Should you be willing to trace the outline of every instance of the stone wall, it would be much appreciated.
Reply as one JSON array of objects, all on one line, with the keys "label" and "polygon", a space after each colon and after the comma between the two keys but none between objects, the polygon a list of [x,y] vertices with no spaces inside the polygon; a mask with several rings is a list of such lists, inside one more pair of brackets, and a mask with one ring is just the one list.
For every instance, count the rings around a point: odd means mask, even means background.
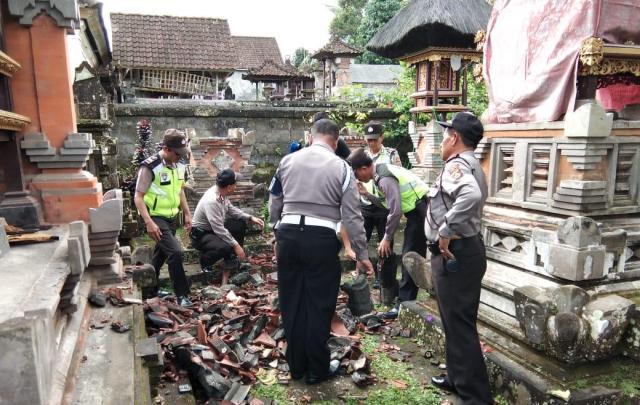
[{"label": "stone wall", "polygon": [[[243,128],[245,132],[255,131],[255,142],[250,163],[255,165],[276,164],[288,149],[289,143],[293,140],[301,140],[305,131],[309,126],[309,120],[315,112],[335,109],[335,104],[320,102],[283,102],[275,104],[235,102],[215,102],[196,100],[138,100],[137,104],[120,104],[115,106],[115,120],[111,135],[118,139],[118,164],[121,166],[129,164],[137,141],[136,124],[142,118],[150,119],[154,133],[154,141],[159,142],[165,128],[193,129],[198,138],[203,139],[217,137],[226,137],[230,128]],[[369,118],[384,121],[395,117],[395,113],[389,109],[372,109]]]}]

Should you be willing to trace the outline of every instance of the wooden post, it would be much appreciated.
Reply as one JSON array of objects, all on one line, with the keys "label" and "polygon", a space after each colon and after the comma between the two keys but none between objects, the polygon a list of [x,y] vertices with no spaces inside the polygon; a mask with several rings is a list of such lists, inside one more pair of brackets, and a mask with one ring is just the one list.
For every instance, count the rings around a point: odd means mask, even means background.
[{"label": "wooden post", "polygon": [[255,83],[256,89],[256,101],[260,100],[259,99],[259,90],[258,88],[259,82],[256,81]]},{"label": "wooden post", "polygon": [[467,70],[471,65],[472,64],[468,64],[464,69],[461,69],[462,79],[462,105],[467,105]]},{"label": "wooden post", "polygon": [[323,100],[326,99],[326,81],[325,77],[326,73],[326,59],[323,59],[323,81],[322,79],[323,90],[322,95],[323,93]]},{"label": "wooden post", "polygon": [[440,61],[436,61],[434,62],[435,68],[435,76],[433,85],[434,87],[433,106],[438,106],[438,95],[439,81],[440,65]]}]

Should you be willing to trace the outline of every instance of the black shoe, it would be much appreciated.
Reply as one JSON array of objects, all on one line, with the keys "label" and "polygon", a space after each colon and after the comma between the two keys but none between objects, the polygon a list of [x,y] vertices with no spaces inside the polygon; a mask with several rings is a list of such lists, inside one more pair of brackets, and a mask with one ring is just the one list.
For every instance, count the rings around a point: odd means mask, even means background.
[{"label": "black shoe", "polygon": [[311,385],[318,384],[331,379],[338,375],[340,364],[339,360],[331,360],[328,373],[322,377],[317,377],[311,374],[307,374],[306,384]]},{"label": "black shoe", "polygon": [[445,374],[441,374],[437,376],[433,376],[431,379],[431,384],[435,386],[440,389],[455,393],[457,392],[457,391],[454,386],[449,380],[447,375]]},{"label": "black shoe", "polygon": [[292,380],[296,381],[302,379],[304,377],[304,373],[290,373],[291,377]]},{"label": "black shoe", "polygon": [[399,312],[399,308],[394,307],[394,308],[383,314],[382,313],[382,318],[387,319],[396,319],[398,316]]},{"label": "black shoe", "polygon": [[213,265],[208,265],[210,266],[201,266],[201,269],[202,273],[213,273],[215,270]]},{"label": "black shoe", "polygon": [[307,377],[305,381],[307,385],[315,385],[329,380],[333,378],[338,374],[336,373],[328,373],[328,374],[322,377],[318,377],[311,375],[307,375]]}]

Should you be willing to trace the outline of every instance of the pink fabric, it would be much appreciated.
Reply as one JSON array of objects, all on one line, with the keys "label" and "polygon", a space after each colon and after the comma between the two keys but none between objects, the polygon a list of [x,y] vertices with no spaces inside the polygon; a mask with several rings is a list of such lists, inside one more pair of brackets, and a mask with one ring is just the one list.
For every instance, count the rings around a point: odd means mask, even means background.
[{"label": "pink fabric", "polygon": [[604,88],[598,89],[596,95],[597,100],[599,101],[606,110],[612,110],[619,111],[627,105],[636,104],[640,104],[640,85],[632,85],[616,84]]},{"label": "pink fabric", "polygon": [[560,119],[575,104],[579,47],[583,40],[594,35],[601,35],[607,42],[618,43],[639,37],[640,33],[640,2],[632,0],[496,0],[487,28],[487,39],[484,50],[484,74],[488,89],[489,100],[488,119],[493,123],[554,121]]}]

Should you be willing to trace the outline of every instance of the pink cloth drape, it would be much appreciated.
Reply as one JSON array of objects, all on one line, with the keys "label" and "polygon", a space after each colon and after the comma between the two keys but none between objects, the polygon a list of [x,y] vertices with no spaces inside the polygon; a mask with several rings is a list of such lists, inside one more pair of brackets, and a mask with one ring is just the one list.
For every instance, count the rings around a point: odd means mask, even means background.
[{"label": "pink cloth drape", "polygon": [[522,122],[541,122],[558,120],[569,110],[573,108],[575,101],[579,49],[583,40],[592,36],[598,36],[610,43],[624,43],[630,40],[640,45],[640,0],[496,0],[487,28],[487,38],[484,50],[484,74],[489,96],[488,121],[495,123]]}]

